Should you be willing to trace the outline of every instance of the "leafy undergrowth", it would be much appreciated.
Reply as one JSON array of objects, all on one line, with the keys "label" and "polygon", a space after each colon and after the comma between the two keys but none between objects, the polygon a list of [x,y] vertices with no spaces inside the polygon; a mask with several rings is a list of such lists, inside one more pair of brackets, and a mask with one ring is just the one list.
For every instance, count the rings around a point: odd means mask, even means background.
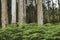
[{"label": "leafy undergrowth", "polygon": [[60,24],[47,24],[43,25],[33,24],[24,24],[26,25],[19,26],[15,26],[11,25],[3,29],[0,29],[0,40],[60,40]]}]

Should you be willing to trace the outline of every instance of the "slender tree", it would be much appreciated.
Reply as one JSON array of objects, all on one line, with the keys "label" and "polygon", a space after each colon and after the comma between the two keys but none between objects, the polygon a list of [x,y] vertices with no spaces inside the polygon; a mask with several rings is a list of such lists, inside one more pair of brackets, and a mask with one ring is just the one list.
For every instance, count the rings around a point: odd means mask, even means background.
[{"label": "slender tree", "polygon": [[24,16],[23,15],[23,7],[24,9],[23,4],[23,0],[18,0],[18,22],[21,26],[22,25]]},{"label": "slender tree", "polygon": [[43,11],[42,4],[42,0],[37,0],[37,18],[38,24],[43,24]]},{"label": "slender tree", "polygon": [[1,0],[2,8],[2,27],[5,28],[5,27],[8,23],[8,19],[7,8],[7,0]]},{"label": "slender tree", "polygon": [[23,2],[24,9],[23,7],[24,18],[24,22],[26,23],[26,0],[23,0],[24,4]]},{"label": "slender tree", "polygon": [[11,22],[12,24],[16,24],[16,0],[12,0],[12,6],[11,4],[12,8],[12,11],[11,9],[12,14],[12,18]]},{"label": "slender tree", "polygon": [[59,22],[60,20],[60,0],[58,0],[59,8]]}]

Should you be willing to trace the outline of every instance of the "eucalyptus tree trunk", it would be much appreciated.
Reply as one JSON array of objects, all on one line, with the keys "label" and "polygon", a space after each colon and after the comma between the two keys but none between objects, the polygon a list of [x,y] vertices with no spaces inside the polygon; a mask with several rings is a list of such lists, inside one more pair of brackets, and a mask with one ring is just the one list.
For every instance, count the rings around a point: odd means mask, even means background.
[{"label": "eucalyptus tree trunk", "polygon": [[60,20],[60,0],[58,0],[59,8],[59,22]]},{"label": "eucalyptus tree trunk", "polygon": [[23,0],[24,4],[23,2],[24,9],[23,7],[24,18],[24,22],[26,23],[26,0]]},{"label": "eucalyptus tree trunk", "polygon": [[27,6],[29,6],[30,2],[30,0],[26,0],[27,2]]},{"label": "eucalyptus tree trunk", "polygon": [[23,7],[24,9],[23,4],[23,0],[18,0],[18,22],[21,26],[22,25],[24,16],[22,15],[24,15],[23,12]]},{"label": "eucalyptus tree trunk", "polygon": [[42,26],[43,22],[43,11],[42,4],[42,0],[37,0],[37,20],[38,24],[41,24]]},{"label": "eucalyptus tree trunk", "polygon": [[1,0],[2,8],[2,16],[1,14],[2,17],[1,21],[2,19],[2,28],[5,28],[8,23],[8,19],[7,8],[7,0]]},{"label": "eucalyptus tree trunk", "polygon": [[12,0],[12,6],[11,4],[12,8],[11,12],[12,14],[12,18],[11,22],[12,24],[16,24],[16,0]]}]

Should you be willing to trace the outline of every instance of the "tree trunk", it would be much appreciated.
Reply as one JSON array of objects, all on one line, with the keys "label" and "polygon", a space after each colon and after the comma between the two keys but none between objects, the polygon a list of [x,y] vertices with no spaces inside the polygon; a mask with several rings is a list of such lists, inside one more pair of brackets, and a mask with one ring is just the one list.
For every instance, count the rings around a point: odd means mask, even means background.
[{"label": "tree trunk", "polygon": [[21,26],[22,25],[24,16],[23,15],[23,7],[24,9],[23,4],[23,0],[19,0],[18,3],[18,22]]},{"label": "tree trunk", "polygon": [[12,18],[11,22],[12,24],[16,24],[16,0],[12,0],[12,11],[11,9],[12,14]]},{"label": "tree trunk", "polygon": [[43,24],[43,11],[42,4],[42,0],[37,0],[37,20],[38,24]]},{"label": "tree trunk", "polygon": [[58,0],[59,8],[59,23],[60,21],[60,0]]},{"label": "tree trunk", "polygon": [[23,0],[24,4],[23,2],[24,10],[23,8],[24,13],[23,11],[24,15],[24,21],[26,24],[26,0]]},{"label": "tree trunk", "polygon": [[8,23],[8,19],[7,8],[7,0],[1,0],[2,8],[2,27],[5,28],[5,27]]}]

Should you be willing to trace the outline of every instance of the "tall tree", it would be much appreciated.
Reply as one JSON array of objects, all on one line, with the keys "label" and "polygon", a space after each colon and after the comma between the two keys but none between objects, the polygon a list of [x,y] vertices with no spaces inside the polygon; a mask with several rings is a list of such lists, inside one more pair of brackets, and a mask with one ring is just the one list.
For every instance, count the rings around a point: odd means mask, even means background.
[{"label": "tall tree", "polygon": [[37,0],[37,18],[38,24],[43,24],[43,11],[42,4],[42,0]]},{"label": "tall tree", "polygon": [[2,27],[5,28],[5,27],[8,23],[8,19],[7,8],[7,0],[1,0],[2,8]]},{"label": "tall tree", "polygon": [[24,22],[26,23],[26,0],[23,0],[24,4],[23,2],[24,9],[23,7],[24,18]]},{"label": "tall tree", "polygon": [[12,8],[12,11],[11,9],[12,14],[12,18],[11,22],[12,24],[16,24],[16,0],[12,0],[12,6],[11,4]]},{"label": "tall tree", "polygon": [[58,0],[59,8],[59,22],[60,20],[60,0]]},{"label": "tall tree", "polygon": [[22,25],[24,16],[23,15],[23,7],[24,9],[23,4],[23,0],[18,0],[18,21],[20,25]]}]

